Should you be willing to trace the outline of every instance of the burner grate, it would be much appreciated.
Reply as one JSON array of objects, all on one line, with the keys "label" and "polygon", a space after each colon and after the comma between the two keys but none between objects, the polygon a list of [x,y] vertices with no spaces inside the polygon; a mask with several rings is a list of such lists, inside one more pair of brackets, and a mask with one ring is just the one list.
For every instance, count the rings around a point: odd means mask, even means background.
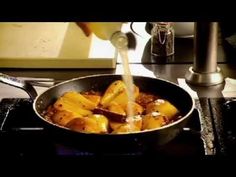
[{"label": "burner grate", "polygon": [[[67,146],[60,143],[50,138],[47,133],[46,129],[43,125],[41,121],[37,118],[32,108],[32,104],[29,99],[16,99],[3,99],[0,103],[0,121],[1,127],[0,140],[4,141],[4,149],[0,151],[6,153],[6,151],[9,153],[15,152],[14,153],[19,155],[56,156],[98,156],[139,156],[148,154],[162,156],[200,156],[205,154],[204,143],[201,137],[202,135],[201,126],[199,116],[199,112],[195,110],[187,126],[181,134],[172,141],[161,148],[149,150],[142,152],[138,151],[125,153],[113,153],[101,152],[99,153],[82,151],[77,148]],[[3,147],[0,147],[1,150]]]}]

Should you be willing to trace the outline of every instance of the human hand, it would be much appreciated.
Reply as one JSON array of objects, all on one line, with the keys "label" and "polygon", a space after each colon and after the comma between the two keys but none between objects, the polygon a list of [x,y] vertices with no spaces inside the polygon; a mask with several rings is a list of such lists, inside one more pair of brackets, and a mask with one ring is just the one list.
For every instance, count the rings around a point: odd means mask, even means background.
[{"label": "human hand", "polygon": [[86,36],[88,36],[92,33],[89,27],[88,26],[88,22],[76,22],[76,23],[81,29]]}]

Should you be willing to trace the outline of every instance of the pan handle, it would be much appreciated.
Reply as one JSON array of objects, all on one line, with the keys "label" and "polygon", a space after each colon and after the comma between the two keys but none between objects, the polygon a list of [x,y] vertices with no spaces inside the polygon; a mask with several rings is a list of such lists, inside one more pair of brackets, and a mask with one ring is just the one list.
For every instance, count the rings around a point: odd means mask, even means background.
[{"label": "pan handle", "polygon": [[37,93],[33,86],[27,82],[26,82],[23,80],[18,79],[15,77],[11,76],[1,73],[0,74],[0,82],[16,87],[22,89],[27,92],[27,93],[33,101],[37,97]]}]

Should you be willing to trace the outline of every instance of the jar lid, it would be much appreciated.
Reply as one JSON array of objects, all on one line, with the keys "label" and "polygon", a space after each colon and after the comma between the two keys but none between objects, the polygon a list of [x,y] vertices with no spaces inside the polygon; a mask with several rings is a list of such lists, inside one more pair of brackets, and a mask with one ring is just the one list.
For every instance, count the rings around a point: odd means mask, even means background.
[{"label": "jar lid", "polygon": [[172,24],[174,23],[170,22],[152,22],[153,25],[163,28],[168,28],[172,27]]}]

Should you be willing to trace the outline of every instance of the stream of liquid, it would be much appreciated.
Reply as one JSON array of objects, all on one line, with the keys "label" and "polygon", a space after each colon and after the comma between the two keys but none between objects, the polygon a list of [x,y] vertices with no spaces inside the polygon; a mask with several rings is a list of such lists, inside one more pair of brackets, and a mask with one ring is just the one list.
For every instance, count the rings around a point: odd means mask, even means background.
[{"label": "stream of liquid", "polygon": [[[127,121],[133,117],[131,116],[135,116],[134,115],[132,107],[132,103],[131,105],[130,103],[135,101],[134,92],[134,85],[133,78],[131,74],[130,68],[129,67],[128,52],[128,48],[121,48],[123,49],[118,49],[118,51],[122,60],[122,62],[124,73],[123,72],[122,78],[126,86],[128,99],[127,112],[128,118],[127,116]],[[130,121],[132,122],[131,119]]]}]

